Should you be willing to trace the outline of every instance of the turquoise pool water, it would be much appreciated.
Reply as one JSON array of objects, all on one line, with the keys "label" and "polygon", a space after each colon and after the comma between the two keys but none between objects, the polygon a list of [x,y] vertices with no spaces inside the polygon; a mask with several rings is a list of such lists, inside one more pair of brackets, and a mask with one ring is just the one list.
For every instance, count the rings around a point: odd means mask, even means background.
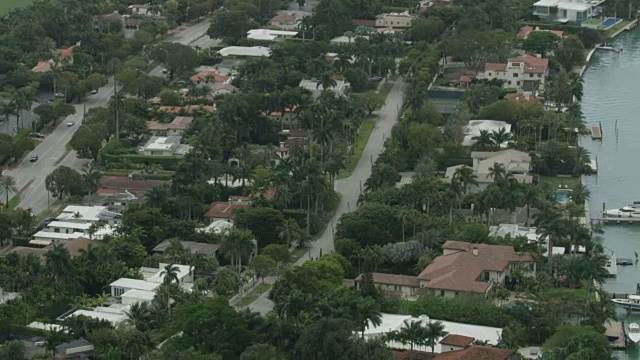
[{"label": "turquoise pool water", "polygon": [[564,204],[570,201],[571,197],[571,190],[569,189],[559,189],[557,190],[556,191],[556,201],[561,204]]}]

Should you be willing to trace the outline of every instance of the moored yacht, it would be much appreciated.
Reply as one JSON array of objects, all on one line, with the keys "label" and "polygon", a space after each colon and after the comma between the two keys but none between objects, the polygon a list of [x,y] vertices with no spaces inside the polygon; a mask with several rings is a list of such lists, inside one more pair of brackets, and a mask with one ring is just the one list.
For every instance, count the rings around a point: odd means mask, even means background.
[{"label": "moored yacht", "polygon": [[640,217],[640,201],[635,201],[631,204],[618,209],[610,209],[604,211],[604,216],[611,217]]},{"label": "moored yacht", "polygon": [[639,311],[640,309],[640,295],[630,295],[623,299],[612,299],[611,301],[620,306],[626,309],[631,310]]},{"label": "moored yacht", "polygon": [[639,340],[640,342],[640,326],[636,323],[630,323],[627,329],[627,336],[630,341],[634,343],[638,343]]}]

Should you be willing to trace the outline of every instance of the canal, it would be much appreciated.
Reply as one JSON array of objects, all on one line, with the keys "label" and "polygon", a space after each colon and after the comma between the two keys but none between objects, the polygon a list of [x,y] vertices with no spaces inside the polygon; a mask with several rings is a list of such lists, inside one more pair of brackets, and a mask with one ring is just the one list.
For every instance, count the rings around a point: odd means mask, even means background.
[{"label": "canal", "polygon": [[[588,126],[602,122],[603,136],[602,142],[597,142],[585,137],[581,143],[598,161],[598,175],[587,177],[586,184],[591,191],[590,208],[592,218],[599,217],[604,202],[607,208],[618,208],[635,201],[640,201],[640,32],[637,28],[619,36],[611,45],[624,50],[620,54],[600,50],[595,53],[584,75],[584,92],[582,108]],[[603,245],[619,257],[634,258],[634,251],[640,252],[640,223],[633,225],[607,225],[603,237]],[[637,283],[640,283],[640,269],[637,264],[633,266],[619,266],[617,278],[609,280],[604,284],[604,289],[610,292],[621,293],[635,292]],[[614,354],[621,360],[640,359],[640,351],[636,348],[630,348],[624,353],[618,352]],[[640,314],[629,315],[624,311],[619,314],[622,320],[640,323]]]}]

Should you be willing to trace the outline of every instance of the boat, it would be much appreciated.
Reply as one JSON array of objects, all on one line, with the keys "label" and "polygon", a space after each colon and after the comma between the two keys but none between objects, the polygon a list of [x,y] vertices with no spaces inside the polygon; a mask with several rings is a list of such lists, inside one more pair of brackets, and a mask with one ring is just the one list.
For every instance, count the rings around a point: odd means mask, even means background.
[{"label": "boat", "polygon": [[612,299],[611,301],[615,303],[617,305],[629,310],[635,310],[640,311],[640,295],[633,295],[629,294],[631,295],[627,295],[627,298],[621,299]]},{"label": "boat", "polygon": [[638,343],[640,340],[640,326],[636,323],[631,323],[628,325],[627,332],[627,336],[630,341],[634,343]]},{"label": "boat", "polygon": [[640,217],[640,201],[634,201],[633,203],[618,209],[610,209],[603,212],[604,216],[609,217]]}]

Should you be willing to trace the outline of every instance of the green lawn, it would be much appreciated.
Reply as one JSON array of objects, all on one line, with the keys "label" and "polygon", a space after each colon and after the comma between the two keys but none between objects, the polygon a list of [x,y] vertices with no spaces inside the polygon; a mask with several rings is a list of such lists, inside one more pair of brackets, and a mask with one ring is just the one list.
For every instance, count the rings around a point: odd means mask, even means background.
[{"label": "green lawn", "polygon": [[610,37],[618,31],[625,27],[626,26],[631,22],[627,20],[622,20],[621,22],[609,29],[605,32],[606,36]]},{"label": "green lawn", "polygon": [[580,183],[579,177],[569,177],[547,176],[541,176],[539,180],[540,184],[547,184],[553,189],[557,189],[562,186],[563,188],[566,184],[570,188]]},{"label": "green lawn", "polygon": [[359,135],[356,143],[353,155],[346,160],[345,168],[338,174],[337,178],[342,179],[350,176],[354,170],[358,162],[367,143],[371,133],[375,125],[374,121],[370,120],[366,120],[362,125],[360,129]]},{"label": "green lawn", "polygon": [[12,209],[14,208],[20,203],[21,199],[19,194],[17,194],[10,198],[8,203],[8,207]]},{"label": "green lawn", "polygon": [[244,307],[249,305],[253,302],[258,299],[258,295],[254,295],[252,294],[244,297],[238,302],[237,307]]},{"label": "green lawn", "polygon": [[31,0],[4,0],[0,1],[0,16],[1,16],[9,12],[9,10],[13,9],[14,8],[23,7],[31,3],[33,1]]},{"label": "green lawn", "polygon": [[266,283],[262,283],[258,285],[257,285],[253,292],[251,293],[256,294],[261,294],[267,291],[271,288],[271,285]]},{"label": "green lawn", "polygon": [[602,23],[602,19],[600,18],[590,18],[592,19],[588,19],[582,22],[583,24],[594,25],[598,25]]}]

